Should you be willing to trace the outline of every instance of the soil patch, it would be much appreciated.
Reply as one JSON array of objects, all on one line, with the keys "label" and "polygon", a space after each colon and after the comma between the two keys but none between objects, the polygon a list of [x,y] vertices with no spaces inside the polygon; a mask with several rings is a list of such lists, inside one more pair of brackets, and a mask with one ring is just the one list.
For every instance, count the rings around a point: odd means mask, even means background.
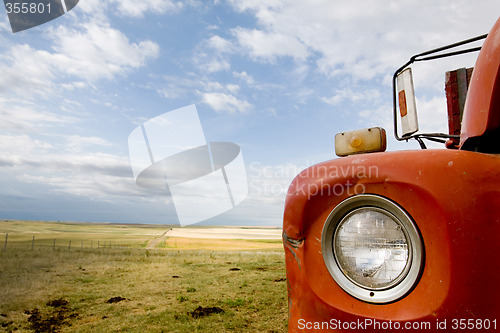
[{"label": "soil patch", "polygon": [[67,308],[69,302],[61,298],[53,300],[47,302],[46,305],[52,308],[46,311],[42,311],[37,308],[30,310],[26,310],[25,314],[29,315],[28,320],[31,329],[38,333],[43,333],[50,332],[48,333],[58,332],[63,325],[70,325],[69,320],[78,316],[78,313],[74,312]]},{"label": "soil patch", "polygon": [[122,298],[124,297],[116,296],[118,297],[113,297],[107,300],[106,303],[117,303],[125,300],[129,300],[126,298]]},{"label": "soil patch", "polygon": [[59,307],[64,307],[68,305],[69,303],[68,301],[61,298],[62,299],[57,299],[47,302],[46,305],[49,306],[56,308]]},{"label": "soil patch", "polygon": [[194,318],[198,318],[210,315],[216,313],[222,313],[225,311],[224,310],[218,307],[204,307],[200,306],[193,311],[187,313],[190,315]]}]

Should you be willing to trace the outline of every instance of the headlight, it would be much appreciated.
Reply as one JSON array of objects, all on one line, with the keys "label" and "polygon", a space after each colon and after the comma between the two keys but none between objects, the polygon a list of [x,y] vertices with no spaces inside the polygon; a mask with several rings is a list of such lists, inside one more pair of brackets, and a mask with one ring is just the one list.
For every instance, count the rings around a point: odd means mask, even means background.
[{"label": "headlight", "polygon": [[358,195],[342,201],[330,214],[323,229],[322,238],[322,252],[325,263],[330,273],[340,287],[353,296],[361,300],[374,303],[385,303],[394,301],[406,295],[414,286],[419,276],[422,267],[423,253],[422,243],[418,231],[410,218],[403,209],[388,199],[374,195]]}]

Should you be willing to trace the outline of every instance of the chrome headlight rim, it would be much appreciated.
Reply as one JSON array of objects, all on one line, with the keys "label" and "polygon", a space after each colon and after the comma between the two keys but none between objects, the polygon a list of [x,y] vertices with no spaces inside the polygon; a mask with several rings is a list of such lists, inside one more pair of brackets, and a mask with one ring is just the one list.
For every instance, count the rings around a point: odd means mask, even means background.
[{"label": "chrome headlight rim", "polygon": [[[370,194],[361,194],[347,198],[334,208],[329,215],[323,228],[321,242],[323,258],[326,266],[332,277],[341,288],[352,296],[360,300],[371,303],[389,303],[399,300],[412,290],[418,281],[423,267],[424,250],[419,231],[410,216],[398,205],[392,201],[382,196]],[[400,275],[388,285],[381,288],[370,287],[361,285],[345,274],[337,260],[334,242],[339,225],[343,221],[351,214],[352,214],[360,209],[370,209],[381,212],[391,217],[401,225],[408,244],[408,260],[404,269]]]}]

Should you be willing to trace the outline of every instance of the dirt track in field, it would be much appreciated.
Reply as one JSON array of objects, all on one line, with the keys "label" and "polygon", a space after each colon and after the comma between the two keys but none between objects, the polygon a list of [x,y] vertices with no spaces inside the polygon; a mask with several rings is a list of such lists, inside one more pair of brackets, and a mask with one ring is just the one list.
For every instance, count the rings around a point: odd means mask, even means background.
[{"label": "dirt track in field", "polygon": [[147,242],[146,249],[153,249],[157,247],[162,241],[166,240],[167,236],[167,234],[169,230],[167,230],[160,236],[153,239]]},{"label": "dirt track in field", "polygon": [[166,232],[166,237],[181,237],[188,238],[211,239],[229,239],[262,240],[281,240],[282,234],[282,230],[278,228],[267,228],[233,227],[221,228],[175,228]]}]

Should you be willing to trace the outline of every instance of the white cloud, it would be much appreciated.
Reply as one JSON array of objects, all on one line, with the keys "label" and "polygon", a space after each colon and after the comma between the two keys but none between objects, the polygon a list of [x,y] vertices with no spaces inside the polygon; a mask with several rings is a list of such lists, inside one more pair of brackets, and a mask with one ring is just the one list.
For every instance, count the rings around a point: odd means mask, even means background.
[{"label": "white cloud", "polygon": [[226,87],[227,90],[232,93],[235,94],[240,90],[240,87],[238,85],[232,84],[227,84]]},{"label": "white cloud", "polygon": [[92,146],[99,146],[103,147],[104,146],[108,147],[113,145],[112,143],[102,138],[93,136],[86,137],[78,135],[70,135],[65,137],[66,142],[67,140],[66,148],[76,152],[78,152]]},{"label": "white cloud", "polygon": [[[0,73],[0,92],[14,92],[24,100],[31,97],[47,99],[56,94],[58,84],[63,88],[73,89],[86,86],[86,82],[104,79],[112,79],[118,75],[124,75],[129,71],[145,65],[147,61],[157,57],[159,53],[159,46],[150,40],[146,40],[136,43],[130,42],[126,35],[110,26],[93,23],[83,23],[79,30],[63,27],[52,30],[50,35],[53,41],[52,51],[36,49],[26,44],[12,45],[0,58]],[[65,79],[74,80],[74,82],[61,82]]]},{"label": "white cloud", "polygon": [[252,107],[250,103],[245,100],[241,100],[233,95],[221,92],[208,92],[202,94],[202,102],[208,105],[217,112],[224,112],[233,113],[238,112],[245,113],[249,111]]},{"label": "white cloud", "polygon": [[105,153],[85,151],[82,149],[90,145],[109,146],[108,142],[102,138],[74,136],[62,137],[62,142],[67,141],[68,145],[51,143],[22,134],[23,135],[0,135],[0,167],[3,173],[12,174],[13,179],[23,183],[35,183],[45,185],[49,191],[61,192],[96,199],[113,199],[109,196],[147,196],[146,191],[140,189],[134,184],[128,158]]},{"label": "white cloud", "polygon": [[[80,122],[79,113],[70,114],[66,107],[79,106],[78,102],[67,100],[62,92],[76,89],[95,88],[94,81],[122,76],[130,71],[145,65],[147,61],[158,56],[159,48],[157,44],[148,40],[133,42],[122,32],[105,23],[98,23],[95,19],[76,26],[61,26],[56,29],[48,27],[50,37],[48,46],[41,48],[26,44],[5,43],[0,58],[0,90],[3,94],[0,98],[0,128],[3,132],[0,136],[0,166],[4,175],[9,175],[9,184],[38,184],[47,190],[83,196],[94,200],[126,195],[146,196],[145,192],[137,188],[133,182],[129,161],[127,157],[99,152],[99,148],[109,148],[113,144],[102,137],[72,134],[64,135],[67,131],[66,126]],[[101,22],[107,22],[106,18],[101,17]]]},{"label": "white cloud", "polygon": [[446,100],[445,96],[440,97],[442,96],[429,99],[425,98],[417,98],[416,102],[417,104],[417,112],[419,121],[422,125],[420,126],[422,131],[429,133],[434,133],[439,132],[444,133],[448,133],[447,122],[447,107]]},{"label": "white cloud", "polygon": [[39,97],[48,96],[53,88],[54,72],[56,67],[52,57],[48,52],[40,50],[35,50],[28,45],[23,44],[13,46],[4,54],[0,58],[4,62],[0,64],[0,70],[3,74],[0,78],[0,91],[5,92],[15,92],[22,96],[27,97],[36,93]]},{"label": "white cloud", "polygon": [[[110,174],[118,174],[123,175],[123,169],[126,165],[127,170],[126,174],[131,174],[128,160],[114,155],[97,152],[75,152],[75,148],[81,151],[81,148],[91,145],[109,146],[109,143],[104,139],[96,137],[83,137],[74,135],[66,136],[57,136],[62,143],[49,141],[47,137],[36,139],[27,134],[5,134],[0,136],[0,150],[2,154],[4,165],[21,167],[36,166],[41,170],[50,171],[58,170],[75,171],[106,170]],[[66,142],[70,143],[68,146]]]},{"label": "white cloud", "polygon": [[169,99],[182,98],[187,96],[194,92],[201,90],[204,92],[224,91],[224,86],[220,82],[207,80],[209,79],[205,77],[193,77],[165,75],[161,77],[163,82],[158,84],[154,89],[162,96]]},{"label": "white cloud", "polygon": [[333,75],[346,74],[359,79],[370,79],[378,75],[392,71],[407,60],[413,54],[446,44],[487,32],[498,16],[498,10],[492,10],[492,4],[500,10],[500,3],[491,1],[477,3],[465,2],[450,2],[444,3],[428,0],[423,2],[407,1],[393,1],[382,4],[368,0],[362,0],[357,2],[320,0],[312,2],[306,2],[287,0],[263,1],[242,0],[231,0],[230,2],[236,10],[249,12],[255,15],[261,30],[238,28],[234,30],[238,41],[249,49],[254,57],[269,59],[281,56],[288,56],[302,58],[315,55],[317,68],[326,74]]},{"label": "white cloud", "polygon": [[15,103],[9,100],[2,100],[0,97],[0,117],[2,120],[0,123],[0,129],[7,131],[13,130],[27,132],[40,131],[44,128],[69,124],[77,122],[76,118],[66,115],[61,115],[46,111],[41,107],[28,101],[18,101]]},{"label": "white cloud", "polygon": [[368,103],[372,103],[380,98],[380,92],[375,89],[361,89],[354,91],[349,87],[348,88],[338,89],[335,91],[333,96],[329,97],[324,97],[320,99],[327,104],[333,105],[337,105],[347,100],[354,103],[360,103],[364,104]]},{"label": "white cloud", "polygon": [[95,80],[105,78],[110,79],[117,75],[123,74],[129,70],[144,66],[147,60],[155,58],[159,55],[159,45],[149,40],[141,41],[137,43],[131,43],[126,35],[119,31],[107,25],[99,25],[92,23],[87,23],[82,25],[82,29],[77,30],[61,27],[54,36],[54,44],[53,48],[57,52],[52,55],[54,59],[63,72],[60,74],[71,75],[88,80]]},{"label": "white cloud", "polygon": [[167,12],[173,13],[177,12],[183,8],[183,4],[180,2],[169,0],[143,0],[139,1],[131,0],[111,0],[111,2],[115,4],[120,14],[124,16],[136,17],[143,17],[146,12],[150,12],[156,14],[163,14]]},{"label": "white cloud", "polygon": [[[259,61],[272,61],[281,57],[302,60],[295,63],[296,68],[307,64],[297,82],[303,83],[300,78],[309,78],[313,75],[324,80],[326,85],[339,86],[332,95],[323,95],[322,101],[331,105],[339,105],[346,102],[356,106],[357,118],[371,124],[377,119],[391,114],[391,78],[395,70],[408,61],[412,55],[472,37],[487,33],[498,18],[500,2],[492,0],[477,2],[457,1],[453,2],[419,1],[388,1],[383,4],[369,0],[351,1],[335,1],[325,0],[307,1],[279,0],[230,0],[229,2],[237,12],[253,16],[258,23],[253,27],[237,27],[232,30],[237,44],[244,47],[238,54]],[[476,54],[468,55],[414,65],[414,78],[417,96],[421,96],[420,124],[424,131],[446,131],[446,105],[443,92],[445,71],[474,65]],[[433,117],[438,111],[443,117]]]},{"label": "white cloud", "polygon": [[107,10],[108,6],[108,1],[98,0],[87,0],[83,1],[79,1],[78,6],[78,10],[80,10],[86,13],[91,13],[97,15],[100,13],[104,13]]},{"label": "white cloud", "polygon": [[25,183],[35,183],[49,186],[49,192],[55,192],[73,195],[87,198],[92,200],[107,201],[111,202],[115,201],[117,197],[133,196],[134,197],[144,197],[148,200],[155,200],[158,198],[150,197],[151,193],[142,190],[135,185],[132,178],[120,176],[101,174],[75,173],[63,173],[59,172],[56,174],[46,174],[42,175],[28,174],[22,174],[18,179]]},{"label": "white cloud", "polygon": [[2,134],[0,137],[0,150],[2,153],[0,156],[0,166],[6,166],[10,167],[23,165],[31,155],[32,156],[39,154],[42,155],[54,147],[51,144],[38,140],[33,139],[29,136],[25,134],[19,135],[12,135]]},{"label": "white cloud", "polygon": [[228,0],[229,3],[235,7],[238,11],[253,10],[257,11],[260,15],[264,15],[266,10],[272,8],[278,8],[282,7],[287,4],[287,0]]},{"label": "white cloud", "polygon": [[223,53],[228,53],[232,52],[234,47],[233,47],[232,43],[228,40],[216,35],[209,38],[207,41],[208,46],[215,50],[215,51]]},{"label": "white cloud", "polygon": [[253,29],[236,28],[232,31],[239,43],[244,49],[247,49],[252,57],[266,61],[273,62],[277,57],[288,56],[292,57],[296,59],[305,60],[308,55],[307,47],[303,44],[294,36],[280,33],[270,32]]},{"label": "white cloud", "polygon": [[249,85],[253,85],[255,81],[254,81],[253,77],[246,72],[245,71],[241,72],[233,71],[233,73],[232,73],[234,77],[240,79],[244,81]]},{"label": "white cloud", "polygon": [[[204,103],[214,110],[219,113],[233,113],[237,112],[244,113],[250,112],[254,106],[243,97],[245,93],[241,93],[241,88],[238,84],[228,83],[224,85],[220,82],[210,80],[206,77],[192,78],[169,76],[162,76],[165,82],[160,84],[161,88],[156,88],[157,92],[164,97],[173,99],[187,96],[194,92],[201,99],[199,103]],[[245,72],[244,78],[250,79]]]},{"label": "white cloud", "polygon": [[87,87],[87,85],[85,82],[81,81],[74,81],[76,82],[66,83],[62,83],[61,86],[64,90],[72,91],[76,89],[82,89]]},{"label": "white cloud", "polygon": [[4,20],[0,20],[0,33],[11,33],[12,30],[11,29],[9,25],[9,23],[7,19],[7,15],[5,15],[4,18]]},{"label": "white cloud", "polygon": [[231,65],[229,61],[225,59],[216,59],[212,58],[207,61],[200,66],[205,71],[209,73],[214,73],[216,72],[229,70]]},{"label": "white cloud", "polygon": [[[165,98],[169,99],[173,99],[185,97],[187,95],[200,84],[200,80],[199,80],[184,76],[183,77],[170,75],[162,75],[161,78],[161,82],[152,86],[147,87],[156,90],[159,94]],[[153,74],[150,78],[156,79]]]},{"label": "white cloud", "polygon": [[201,70],[208,73],[213,73],[230,70],[231,66],[229,59],[229,55],[235,51],[235,48],[230,41],[219,36],[215,35],[200,42],[196,49],[196,52],[192,59],[192,60],[198,67]]}]

